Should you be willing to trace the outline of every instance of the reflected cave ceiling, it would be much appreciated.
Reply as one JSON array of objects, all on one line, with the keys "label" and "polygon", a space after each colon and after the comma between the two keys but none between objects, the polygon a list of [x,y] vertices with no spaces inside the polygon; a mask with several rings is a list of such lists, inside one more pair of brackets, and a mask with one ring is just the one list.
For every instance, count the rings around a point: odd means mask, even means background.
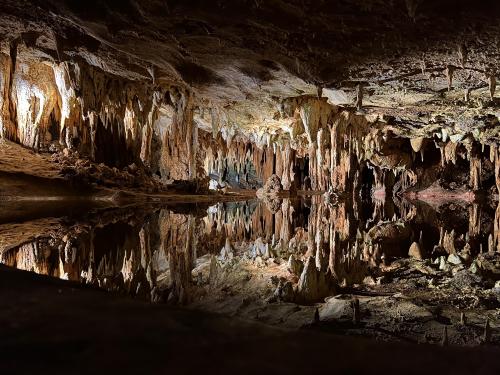
[{"label": "reflected cave ceiling", "polygon": [[[325,1],[301,0],[284,1],[240,0],[231,1],[117,0],[43,0],[17,1],[3,0],[0,6],[1,50],[8,55],[13,42],[24,42],[33,58],[57,61],[84,61],[111,74],[161,87],[177,86],[192,91],[198,109],[217,107],[224,111],[230,123],[243,132],[262,131],[273,132],[286,125],[279,109],[283,100],[291,97],[320,94],[333,104],[354,109],[357,88],[362,86],[364,113],[415,127],[434,121],[436,116],[466,127],[479,119],[499,119],[498,98],[492,100],[500,70],[500,5],[499,1],[364,0]],[[203,116],[197,121],[203,127]]]}]

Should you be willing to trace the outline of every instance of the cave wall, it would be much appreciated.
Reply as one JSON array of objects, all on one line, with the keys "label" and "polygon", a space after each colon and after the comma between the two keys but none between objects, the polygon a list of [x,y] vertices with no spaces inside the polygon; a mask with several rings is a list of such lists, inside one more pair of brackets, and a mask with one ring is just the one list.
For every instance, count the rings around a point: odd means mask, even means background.
[{"label": "cave wall", "polygon": [[[478,121],[478,128],[465,132],[458,126],[437,120],[423,128],[409,127],[390,117],[363,114],[358,110],[332,105],[327,97],[307,95],[286,98],[278,104],[275,119],[284,125],[272,131],[259,127],[246,131],[238,127],[226,112],[215,103],[199,98],[188,88],[127,79],[109,73],[80,59],[62,62],[38,55],[22,41],[18,40],[10,45],[10,55],[0,53],[0,135],[35,150],[54,151],[65,148],[76,151],[96,162],[122,168],[134,163],[144,166],[166,183],[178,180],[211,179],[222,185],[239,188],[258,188],[272,175],[277,174],[285,190],[333,190],[355,194],[361,190],[363,169],[370,168],[375,176],[373,190],[384,190],[393,194],[401,194],[406,191],[429,189],[437,180],[445,189],[469,191],[489,190],[493,186],[498,186],[499,165],[496,142],[485,135],[498,125],[498,119],[489,118]],[[388,173],[394,174],[394,179],[388,180]]]}]

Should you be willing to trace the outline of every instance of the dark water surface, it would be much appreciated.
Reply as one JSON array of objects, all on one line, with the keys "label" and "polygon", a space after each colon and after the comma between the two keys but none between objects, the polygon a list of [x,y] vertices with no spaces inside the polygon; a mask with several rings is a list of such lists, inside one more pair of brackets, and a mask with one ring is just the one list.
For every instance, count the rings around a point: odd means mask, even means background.
[{"label": "dark water surface", "polygon": [[[283,200],[267,205],[257,200],[195,204],[147,205],[115,208],[105,207],[100,202],[62,201],[4,202],[0,214],[0,237],[4,236],[0,259],[1,263],[21,269],[133,295],[190,302],[191,290],[213,282],[213,258],[219,262],[247,260],[262,262],[262,268],[269,267],[269,273],[286,270],[286,263],[292,253],[297,257],[316,256],[318,267],[330,271],[341,285],[354,285],[362,282],[372,269],[409,256],[434,259],[466,248],[472,256],[495,246],[495,210],[485,204],[446,203],[436,208],[424,203],[414,204],[389,199],[385,202],[377,201],[325,203],[322,195]],[[26,233],[27,240],[16,244],[5,241],[9,235]]]}]

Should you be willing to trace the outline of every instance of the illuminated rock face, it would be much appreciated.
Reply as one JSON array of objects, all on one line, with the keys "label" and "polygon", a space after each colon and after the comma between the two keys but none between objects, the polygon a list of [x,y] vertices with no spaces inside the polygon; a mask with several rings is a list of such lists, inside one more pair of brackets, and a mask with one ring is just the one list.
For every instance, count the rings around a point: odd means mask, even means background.
[{"label": "illuminated rock face", "polygon": [[[409,188],[426,189],[436,180],[449,177],[450,163],[463,170],[465,161],[469,164],[467,190],[489,189],[496,160],[498,113],[498,25],[491,18],[499,4],[451,6],[449,1],[423,5],[418,2],[393,2],[382,6],[376,1],[363,2],[348,0],[336,5],[298,1],[278,5],[241,1],[220,1],[213,5],[174,1],[167,5],[148,0],[130,7],[93,1],[91,14],[73,1],[51,0],[44,3],[5,1],[0,28],[5,36],[0,47],[0,136],[37,150],[66,148],[99,163],[121,168],[134,164],[147,169],[164,183],[179,180],[211,181],[214,187],[260,188],[273,173],[281,179],[284,190],[334,190],[357,193],[366,177],[381,191],[401,193]],[[471,33],[480,24],[486,32]],[[440,167],[434,150],[440,151]],[[297,31],[297,23],[305,25]]]},{"label": "illuminated rock face", "polygon": [[[450,171],[457,165],[467,167],[468,181],[457,180],[454,187],[474,191],[492,187],[491,175],[498,181],[497,143],[484,137],[495,128],[498,121],[492,118],[482,124],[481,131],[458,129],[445,124],[424,126],[416,131],[389,124],[377,117],[354,113],[328,103],[327,98],[304,96],[285,99],[281,104],[280,117],[286,132],[258,137],[259,129],[247,134],[237,131],[230,133],[219,112],[209,111],[211,130],[206,127],[205,115],[196,104],[192,92],[175,87],[164,88],[113,76],[83,62],[56,63],[33,58],[26,47],[18,45],[14,56],[0,55],[2,65],[0,87],[2,92],[0,129],[3,137],[37,150],[64,148],[77,151],[96,162],[121,167],[136,163],[157,174],[164,183],[174,180],[197,180],[209,177],[221,185],[250,188],[260,187],[273,174],[279,177],[285,190],[334,190],[356,194],[365,182],[362,177],[372,173],[374,187],[400,194],[410,188],[418,190],[429,187],[435,180],[450,180]],[[387,178],[389,172],[394,174],[394,178]],[[440,153],[438,162],[436,150]]]},{"label": "illuminated rock face", "polygon": [[104,161],[109,163],[124,164],[131,160],[143,158],[145,163],[149,159],[150,131],[154,117],[153,97],[141,86],[111,78],[107,75],[87,65],[65,63],[43,62],[32,58],[26,50],[19,48],[13,65],[8,63],[12,60],[3,56],[2,82],[8,82],[9,75],[13,77],[3,103],[2,134],[7,138],[17,141],[25,146],[36,149],[48,149],[51,143],[88,153],[90,157],[99,162]]}]

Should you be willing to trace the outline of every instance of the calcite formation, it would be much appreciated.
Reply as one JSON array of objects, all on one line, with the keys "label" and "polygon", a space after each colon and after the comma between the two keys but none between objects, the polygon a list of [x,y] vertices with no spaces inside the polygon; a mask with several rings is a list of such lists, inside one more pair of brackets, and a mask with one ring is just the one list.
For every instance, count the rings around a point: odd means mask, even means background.
[{"label": "calcite formation", "polygon": [[[400,193],[411,188],[421,189],[448,174],[448,161],[465,169],[464,158],[469,164],[469,180],[464,188],[474,191],[489,189],[487,154],[495,155],[498,119],[496,93],[498,47],[493,42],[497,26],[484,18],[483,10],[469,10],[460,27],[481,23],[488,32],[470,35],[453,44],[449,37],[457,30],[440,23],[440,5],[422,7],[406,2],[407,13],[394,17],[399,10],[397,3],[381,7],[370,1],[365,8],[397,36],[396,40],[369,21],[358,32],[371,38],[357,40],[365,47],[340,49],[344,59],[349,59],[350,70],[335,51],[352,27],[317,30],[314,22],[294,34],[285,22],[278,31],[265,17],[257,35],[252,20],[270,5],[218,2],[221,18],[239,8],[241,14],[248,13],[248,21],[234,25],[234,36],[241,37],[243,24],[246,38],[238,41],[205,9],[177,3],[164,7],[149,0],[128,9],[111,5],[101,6],[96,14],[83,14],[82,9],[71,2],[55,0],[42,4],[33,0],[22,7],[8,0],[2,10],[3,17],[0,62],[0,136],[36,150],[74,150],[96,162],[122,168],[135,163],[166,184],[182,180],[204,185],[210,179],[214,188],[260,188],[273,173],[281,179],[284,190],[334,190],[357,193],[365,177],[374,174],[376,189]],[[293,2],[283,9],[288,18],[326,16],[343,22],[342,15],[359,14],[357,1],[347,1],[335,9],[319,4]],[[287,54],[278,49],[272,58],[256,42],[278,43],[282,40],[303,40],[303,47],[286,44]],[[422,32],[443,43],[421,44],[405,36]],[[132,14],[140,14],[145,26],[142,30],[130,22]],[[406,50],[388,62],[389,48]],[[468,92],[465,103],[454,94],[463,88]],[[43,17],[33,18],[35,7],[48,11]],[[373,44],[382,43],[383,56],[376,56]],[[435,148],[441,153],[441,169],[437,166]],[[193,18],[181,20],[183,14]],[[28,17],[32,24],[22,23]]]}]

